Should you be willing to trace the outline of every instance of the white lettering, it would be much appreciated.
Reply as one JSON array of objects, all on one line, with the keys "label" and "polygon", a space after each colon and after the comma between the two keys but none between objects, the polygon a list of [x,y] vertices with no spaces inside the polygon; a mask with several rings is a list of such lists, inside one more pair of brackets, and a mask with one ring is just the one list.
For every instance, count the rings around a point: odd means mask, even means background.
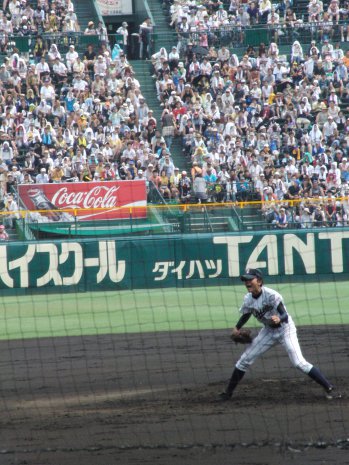
[{"label": "white lettering", "polygon": [[248,243],[253,239],[253,236],[247,235],[249,236],[222,236],[224,237],[219,236],[213,238],[213,244],[227,244],[228,266],[228,273],[229,277],[238,277],[241,273],[240,274],[239,253],[239,244]]},{"label": "white lettering", "polygon": [[314,241],[314,234],[308,233],[306,236],[306,243],[299,237],[294,234],[286,234],[284,237],[284,245],[285,275],[294,275],[294,264],[293,255],[294,251],[298,252],[298,253],[302,260],[307,274],[312,274],[316,272],[315,248]]},{"label": "white lettering", "polygon": [[34,258],[36,247],[35,245],[29,245],[26,254],[18,259],[14,260],[9,263],[9,271],[18,268],[20,269],[20,287],[25,288],[29,287],[29,264],[32,260]]},{"label": "white lettering", "polygon": [[105,186],[98,186],[98,185],[85,192],[68,192],[67,186],[57,190],[52,199],[53,204],[60,208],[112,208],[116,206],[118,202],[118,199],[116,194],[120,187],[116,186],[111,187]]},{"label": "white lettering", "polygon": [[[274,235],[266,235],[260,241],[252,252],[246,266],[248,268],[263,268],[267,267],[269,275],[277,275],[279,272],[278,262],[277,243],[277,237]],[[268,262],[258,260],[260,255],[266,247],[267,249],[267,258]]]},{"label": "white lettering", "polygon": [[59,273],[58,268],[59,261],[58,260],[58,253],[56,244],[45,243],[43,244],[37,244],[36,249],[38,253],[44,253],[48,254],[48,269],[46,273],[42,276],[38,278],[36,283],[37,287],[41,287],[46,285],[53,281],[55,286],[62,286],[62,279]]},{"label": "white lettering", "polygon": [[72,243],[62,243],[61,248],[61,253],[59,257],[59,264],[61,265],[65,263],[69,257],[70,253],[74,253],[74,270],[72,275],[67,277],[63,277],[62,280],[63,285],[75,285],[79,283],[81,279],[83,272],[83,251],[81,245],[78,243],[70,242]]},{"label": "white lettering", "polygon": [[349,231],[345,231],[339,232],[329,232],[319,233],[319,240],[330,240],[331,245],[330,245],[332,268],[332,273],[339,273],[343,272],[343,247],[342,240],[349,238]]}]

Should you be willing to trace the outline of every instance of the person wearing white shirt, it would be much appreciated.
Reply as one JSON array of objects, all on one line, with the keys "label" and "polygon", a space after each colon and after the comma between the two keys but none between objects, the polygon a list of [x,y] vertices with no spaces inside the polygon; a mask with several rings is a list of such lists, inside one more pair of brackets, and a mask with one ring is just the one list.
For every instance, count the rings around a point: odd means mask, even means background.
[{"label": "person wearing white shirt", "polygon": [[297,168],[293,162],[292,160],[289,160],[286,165],[285,170],[287,174],[288,179],[291,179],[292,175],[298,173],[298,169]]},{"label": "person wearing white shirt", "polygon": [[62,82],[67,76],[67,68],[63,62],[57,57],[53,65],[53,71],[54,75],[58,82]]},{"label": "person wearing white shirt", "polygon": [[78,56],[79,56],[75,49],[74,45],[70,45],[69,48],[68,52],[66,54],[66,61],[68,72],[71,73],[72,71],[72,67]]},{"label": "person wearing white shirt", "polygon": [[266,184],[265,183],[265,176],[263,172],[262,171],[258,177],[254,178],[254,187],[255,191],[259,193],[261,199],[262,197],[263,199],[263,190]]},{"label": "person wearing white shirt", "polygon": [[249,168],[249,171],[253,179],[254,180],[260,179],[259,178],[259,176],[263,173],[263,169],[261,165],[259,164],[258,163],[257,159],[253,159],[252,163]]},{"label": "person wearing white shirt", "polygon": [[3,218],[4,222],[7,228],[12,228],[14,227],[14,220],[20,218],[18,211],[19,209],[17,203],[11,194],[8,194],[5,200],[5,207],[4,211],[11,212],[13,213],[9,215],[4,217]]},{"label": "person wearing white shirt", "polygon": [[122,36],[122,47],[125,54],[126,55],[127,55],[128,47],[128,37],[129,35],[127,27],[128,27],[128,23],[126,22],[122,22],[122,26],[117,29],[116,33]]},{"label": "person wearing white shirt", "polygon": [[217,59],[221,62],[228,62],[230,58],[230,53],[228,49],[223,45],[218,51],[217,54]]},{"label": "person wearing white shirt", "polygon": [[337,162],[333,162],[331,163],[331,167],[328,171],[328,175],[327,177],[331,179],[332,184],[337,188],[341,186],[341,172],[339,168],[337,166]]},{"label": "person wearing white shirt", "polygon": [[84,80],[80,77],[82,76],[77,76],[73,85],[73,89],[76,90],[78,90],[80,92],[86,92],[84,91],[88,88],[88,84],[87,81]]},{"label": "person wearing white shirt", "polygon": [[252,88],[250,90],[250,94],[252,98],[256,98],[259,102],[262,96],[262,92],[261,88],[257,85],[257,82],[253,82],[252,84]]},{"label": "person wearing white shirt", "polygon": [[323,135],[327,141],[331,136],[333,136],[337,135],[337,124],[334,122],[332,117],[330,116],[329,116],[323,127]]},{"label": "person wearing white shirt", "polygon": [[269,97],[273,91],[273,86],[266,81],[264,81],[261,91],[262,96],[265,102],[266,101],[267,101]]},{"label": "person wearing white shirt", "polygon": [[37,175],[35,179],[37,184],[49,183],[49,177],[47,173],[45,168],[41,168],[40,173]]},{"label": "person wearing white shirt", "polygon": [[107,72],[107,66],[106,61],[103,57],[102,55],[98,55],[98,57],[94,65],[94,73],[99,75],[103,77],[106,76]]},{"label": "person wearing white shirt", "polygon": [[232,107],[234,104],[235,99],[230,89],[228,88],[227,88],[222,96],[222,100],[223,104],[226,109]]},{"label": "person wearing white shirt", "polygon": [[39,116],[46,116],[50,114],[51,114],[52,108],[51,106],[44,98],[40,103],[35,110],[35,113]]},{"label": "person wearing white shirt", "polygon": [[171,51],[168,55],[168,58],[169,64],[171,68],[172,69],[178,65],[180,57],[176,46],[173,46]]},{"label": "person wearing white shirt", "polygon": [[51,104],[55,97],[55,90],[53,86],[49,81],[45,81],[43,86],[41,87],[40,92],[40,96],[42,100],[46,100],[49,104]]},{"label": "person wearing white shirt", "polygon": [[221,4],[220,3],[219,8],[216,14],[217,21],[221,24],[223,24],[226,19],[228,18],[228,15],[227,11],[224,10],[224,6]]},{"label": "person wearing white shirt", "polygon": [[35,125],[34,121],[30,123],[26,134],[28,143],[32,143],[36,140],[40,142],[41,142],[41,140],[40,131],[35,126]]},{"label": "person wearing white shirt", "polygon": [[50,73],[50,69],[48,63],[46,62],[44,56],[36,66],[35,68],[36,70],[36,74],[38,75],[39,79],[42,79],[42,76]]},{"label": "person wearing white shirt", "polygon": [[72,72],[75,74],[83,74],[85,70],[85,65],[84,63],[79,56],[78,56],[72,65]]},{"label": "person wearing white shirt", "polygon": [[330,43],[329,43],[328,39],[324,39],[324,44],[321,49],[321,53],[323,57],[327,54],[332,54],[334,48],[332,44]]},{"label": "person wearing white shirt", "polygon": [[216,90],[220,87],[223,87],[224,83],[224,79],[220,76],[220,74],[219,70],[215,71],[214,70],[213,76],[211,79],[211,85],[214,91],[218,91]]},{"label": "person wearing white shirt", "polygon": [[277,62],[276,66],[274,69],[273,74],[275,78],[275,81],[278,82],[282,81],[283,77],[284,74],[288,73],[289,70],[285,67],[281,65],[283,64],[281,62]]}]

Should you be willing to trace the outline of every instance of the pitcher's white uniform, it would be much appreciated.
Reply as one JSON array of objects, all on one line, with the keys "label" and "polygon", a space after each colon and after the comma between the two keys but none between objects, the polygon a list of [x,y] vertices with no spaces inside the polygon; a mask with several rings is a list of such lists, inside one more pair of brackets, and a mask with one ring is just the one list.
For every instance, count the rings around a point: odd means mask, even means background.
[{"label": "pitcher's white uniform", "polygon": [[236,364],[228,384],[226,390],[219,395],[219,401],[226,401],[231,399],[233,393],[236,388],[244,376],[247,369],[257,358],[277,343],[281,343],[286,350],[293,365],[305,373],[313,380],[325,389],[327,399],[337,399],[341,398],[341,394],[335,390],[334,386],[323,374],[319,369],[315,367],[305,360],[302,354],[298,340],[296,327],[290,315],[288,314],[281,295],[272,289],[264,286],[262,270],[249,268],[245,273],[239,277],[243,281],[248,292],[244,297],[243,303],[240,309],[241,316],[232,332],[232,336],[239,335],[240,330],[247,322],[252,315],[264,325],[252,343],[244,352]]},{"label": "pitcher's white uniform", "polygon": [[240,314],[251,314],[264,325],[249,347],[245,351],[237,362],[236,366],[239,370],[246,371],[249,366],[260,356],[277,343],[282,344],[286,351],[293,365],[308,375],[313,366],[305,360],[302,354],[297,335],[297,330],[291,316],[288,314],[287,322],[282,322],[277,326],[272,326],[271,316],[279,316],[277,309],[278,305],[282,302],[286,311],[287,311],[281,295],[273,289],[263,286],[261,294],[255,299],[250,292],[246,294],[242,305],[240,309]]}]

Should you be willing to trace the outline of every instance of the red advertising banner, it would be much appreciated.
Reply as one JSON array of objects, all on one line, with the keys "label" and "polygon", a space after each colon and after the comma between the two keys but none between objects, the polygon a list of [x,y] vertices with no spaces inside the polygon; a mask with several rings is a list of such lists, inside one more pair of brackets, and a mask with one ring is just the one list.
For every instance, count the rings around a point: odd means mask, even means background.
[{"label": "red advertising banner", "polygon": [[59,183],[24,185],[18,185],[19,196],[25,207],[29,210],[34,211],[31,215],[34,220],[39,222],[58,221],[71,221],[76,217],[81,221],[101,220],[123,218],[129,218],[131,213],[133,218],[145,218],[147,199],[145,180],[135,180],[133,181],[115,181],[97,182]]}]

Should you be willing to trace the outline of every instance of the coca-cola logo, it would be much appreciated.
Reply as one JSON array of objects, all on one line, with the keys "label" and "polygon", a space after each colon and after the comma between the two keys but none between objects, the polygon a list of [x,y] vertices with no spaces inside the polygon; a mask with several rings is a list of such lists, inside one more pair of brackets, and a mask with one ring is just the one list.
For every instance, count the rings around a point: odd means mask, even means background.
[{"label": "coca-cola logo", "polygon": [[77,192],[71,191],[66,187],[59,188],[52,197],[52,202],[56,207],[61,208],[67,207],[72,208],[112,208],[116,206],[118,202],[117,196],[116,194],[120,187],[116,186],[111,187],[98,185],[87,191],[79,191]]}]

